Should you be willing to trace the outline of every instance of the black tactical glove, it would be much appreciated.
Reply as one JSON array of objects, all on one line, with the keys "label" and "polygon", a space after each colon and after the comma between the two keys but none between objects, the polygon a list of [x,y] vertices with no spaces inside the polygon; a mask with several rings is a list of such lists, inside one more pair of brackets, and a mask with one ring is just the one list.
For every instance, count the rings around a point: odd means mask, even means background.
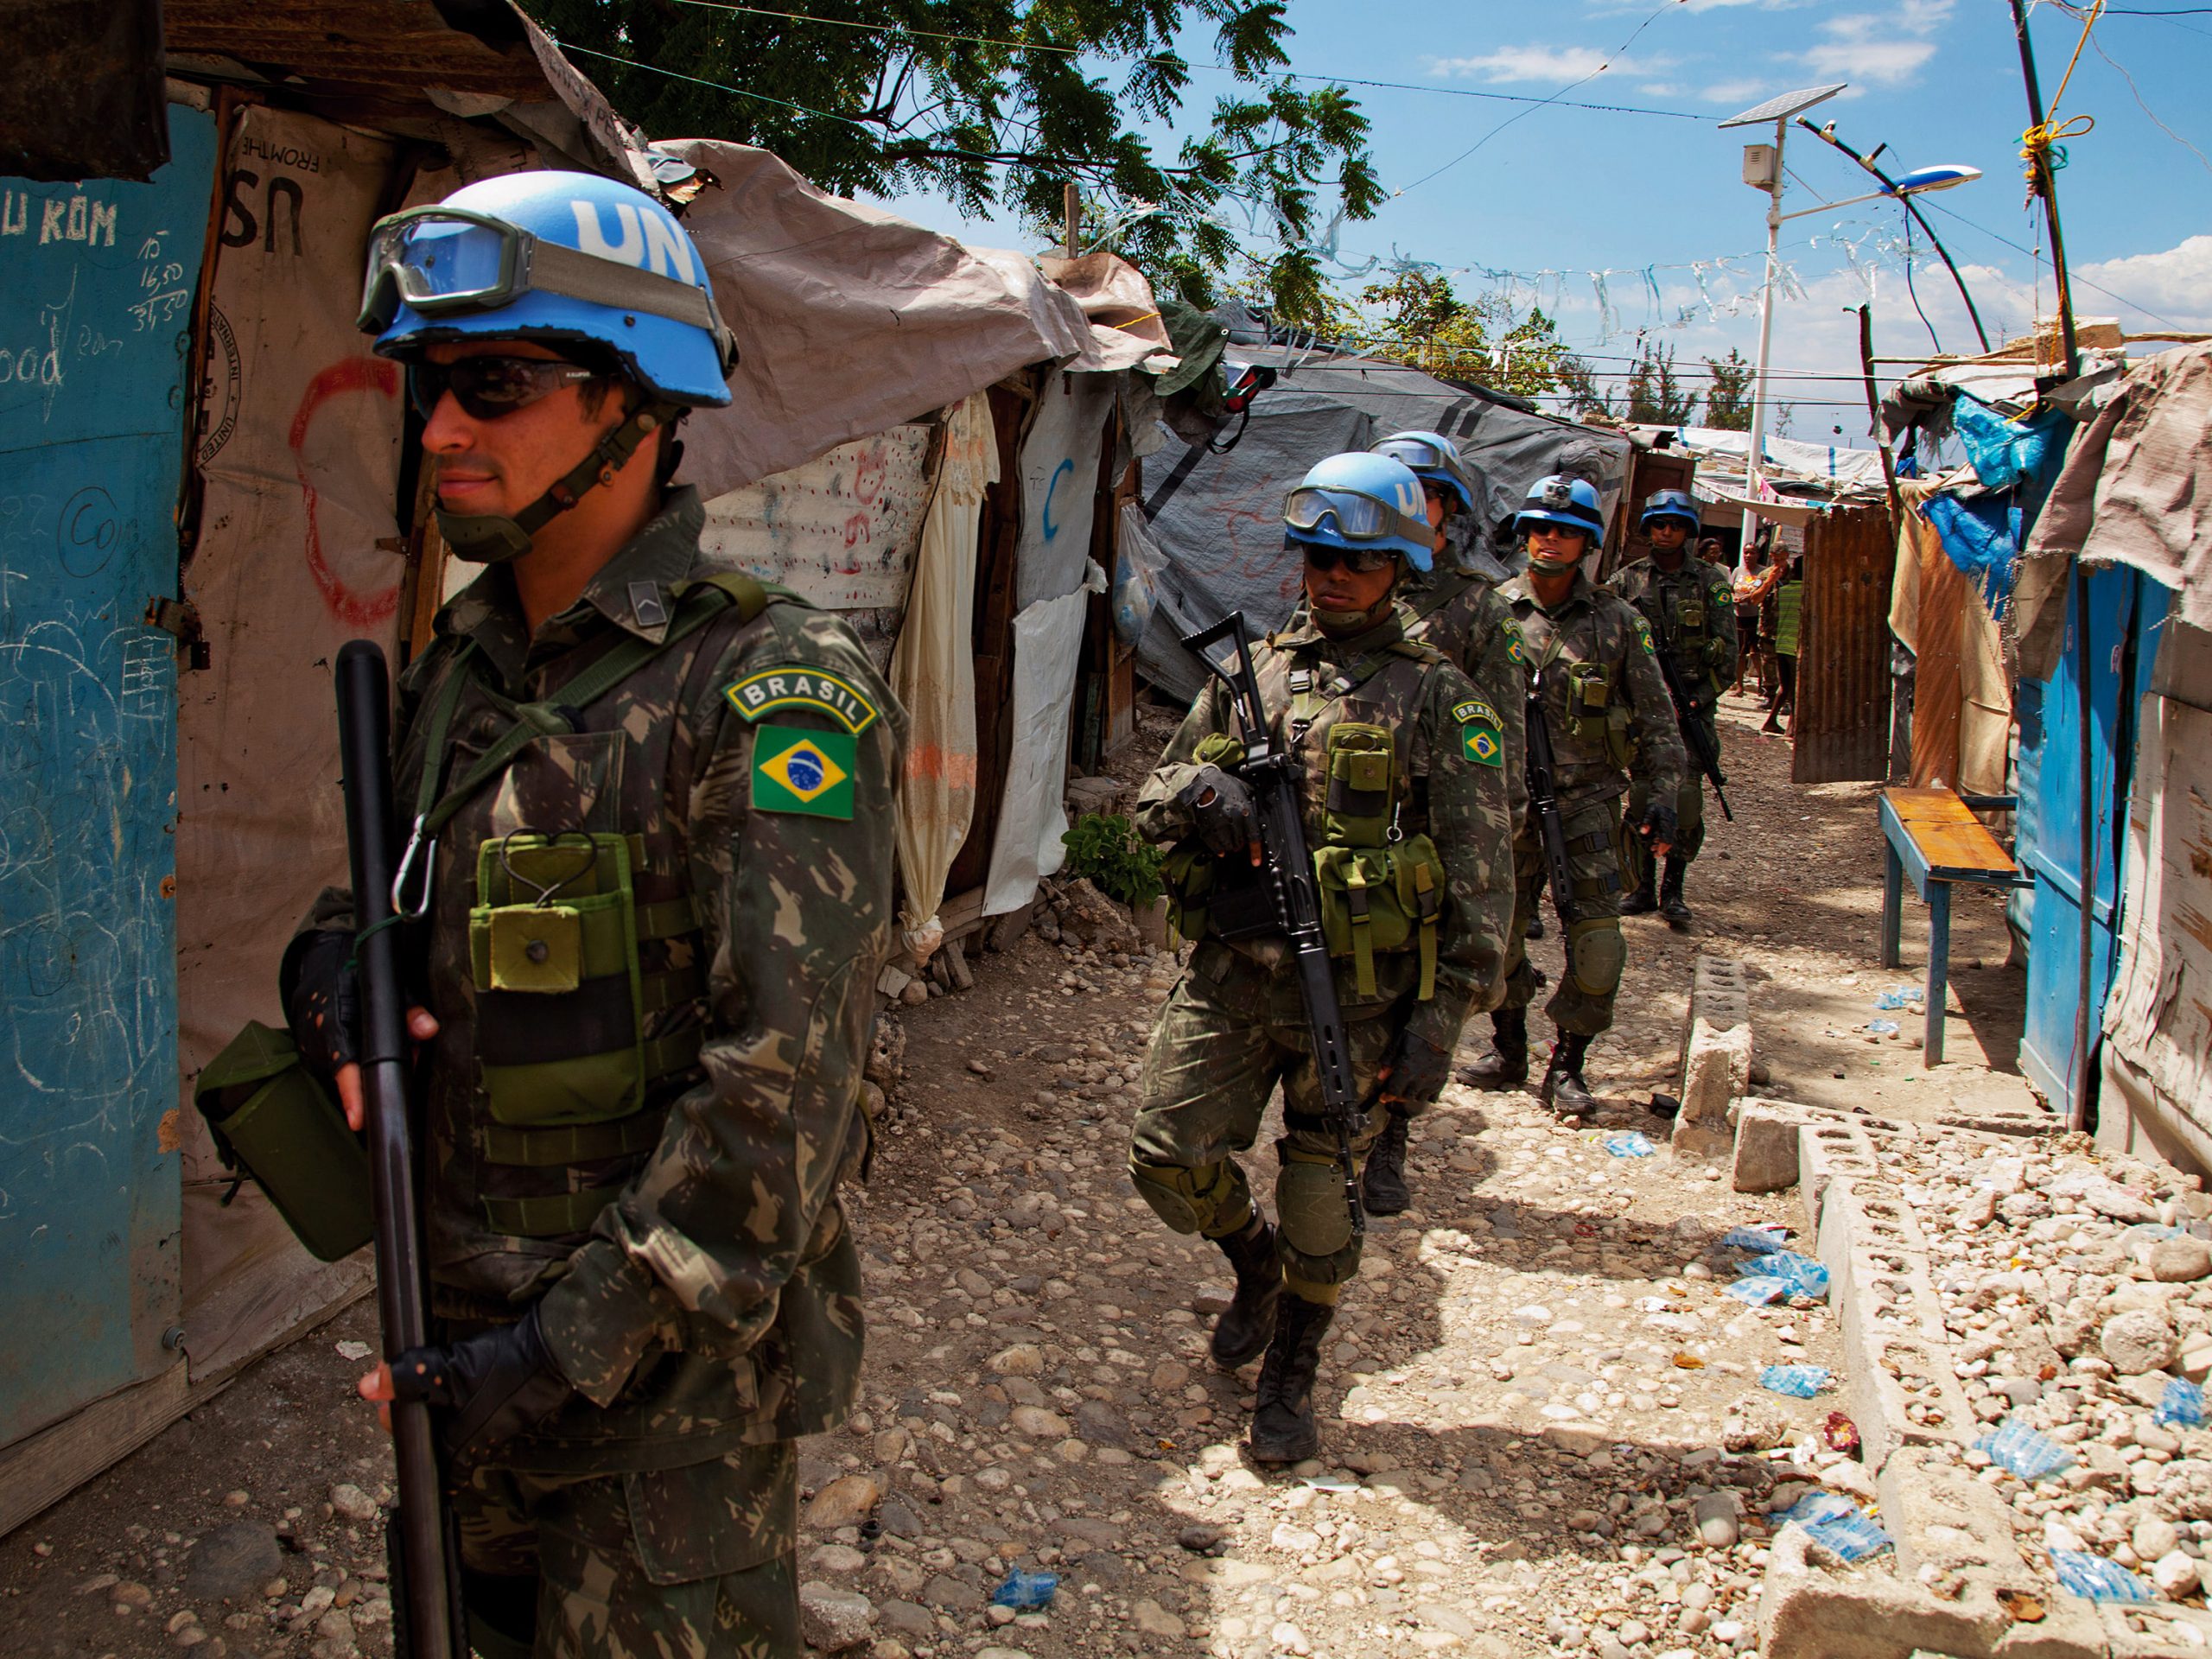
[{"label": "black tactical glove", "polygon": [[1210,764],[1200,766],[1177,796],[1178,802],[1192,815],[1193,833],[1209,850],[1219,855],[1243,853],[1259,840],[1257,817],[1249,789],[1242,780]]},{"label": "black tactical glove", "polygon": [[1638,831],[1649,842],[1671,845],[1676,841],[1678,825],[1676,815],[1672,804],[1654,798],[1648,805]]},{"label": "black tactical glove", "polygon": [[349,931],[326,929],[300,934],[289,945],[280,969],[280,989],[292,1036],[302,1060],[309,1071],[328,1081],[343,1066],[356,1062],[359,1052],[358,976],[350,964],[354,947],[354,934]]},{"label": "black tactical glove", "polygon": [[446,1346],[432,1345],[404,1351],[391,1364],[394,1394],[402,1401],[423,1401],[442,1408],[441,1439],[449,1458],[480,1460],[500,1445],[544,1423],[575,1392],[556,1363],[543,1339],[537,1308],[533,1306],[518,1323],[491,1329]]},{"label": "black tactical glove", "polygon": [[1435,1103],[1450,1075],[1451,1054],[1409,1029],[1396,1036],[1383,1059],[1389,1073],[1378,1089],[1381,1099],[1395,1111],[1400,1102],[1414,1109],[1401,1115],[1408,1116]]}]

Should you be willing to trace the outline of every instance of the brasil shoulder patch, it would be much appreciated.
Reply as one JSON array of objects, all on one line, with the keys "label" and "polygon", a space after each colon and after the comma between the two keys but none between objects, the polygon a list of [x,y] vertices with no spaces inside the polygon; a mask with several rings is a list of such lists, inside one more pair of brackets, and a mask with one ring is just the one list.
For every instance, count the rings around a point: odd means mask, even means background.
[{"label": "brasil shoulder patch", "polygon": [[873,702],[843,677],[819,669],[793,665],[758,671],[725,688],[725,695],[739,714],[753,722],[777,709],[800,708],[824,714],[837,721],[849,734],[858,734],[876,721],[880,712]]},{"label": "brasil shoulder patch", "polygon": [[1503,768],[1503,753],[1499,718],[1492,707],[1484,699],[1471,697],[1455,705],[1452,711],[1452,718],[1460,724],[1464,757],[1478,765]]},{"label": "brasil shoulder patch", "polygon": [[1656,656],[1656,650],[1652,632],[1648,620],[1639,614],[1634,620],[1634,632],[1647,653]]},{"label": "brasil shoulder patch", "polygon": [[770,723],[757,727],[752,779],[752,807],[760,811],[808,815],[849,821],[854,817],[857,738],[851,733],[810,731]]},{"label": "brasil shoulder patch", "polygon": [[1510,621],[1502,626],[1507,640],[1507,653],[1509,659],[1516,664],[1525,665],[1527,661],[1522,635],[1517,623]]}]

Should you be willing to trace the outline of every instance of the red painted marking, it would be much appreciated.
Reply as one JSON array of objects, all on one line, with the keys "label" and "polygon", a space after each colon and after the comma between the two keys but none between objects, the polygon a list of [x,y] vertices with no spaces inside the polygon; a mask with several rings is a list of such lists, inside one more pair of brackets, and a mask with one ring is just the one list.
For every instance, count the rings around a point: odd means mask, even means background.
[{"label": "red painted marking", "polygon": [[888,471],[882,446],[879,442],[860,455],[855,461],[854,493],[856,499],[867,505],[873,505],[881,492]]},{"label": "red painted marking", "polygon": [[848,518],[844,526],[844,544],[849,549],[855,548],[868,537],[872,530],[872,521],[868,514],[857,512]]},{"label": "red painted marking", "polygon": [[288,442],[296,456],[296,472],[303,494],[307,519],[305,555],[308,570],[333,616],[352,626],[366,626],[383,622],[396,613],[399,598],[399,584],[372,592],[357,592],[331,568],[322,550],[317,515],[318,493],[309,480],[303,444],[315,416],[326,403],[342,393],[374,392],[391,399],[398,394],[401,371],[396,363],[381,358],[359,357],[341,360],[322,370],[309,381],[291,425]]}]

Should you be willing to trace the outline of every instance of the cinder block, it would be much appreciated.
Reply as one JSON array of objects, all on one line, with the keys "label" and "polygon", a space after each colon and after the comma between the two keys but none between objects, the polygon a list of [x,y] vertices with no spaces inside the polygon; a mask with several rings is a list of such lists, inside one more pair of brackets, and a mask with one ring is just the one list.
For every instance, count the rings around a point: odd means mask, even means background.
[{"label": "cinder block", "polygon": [[1781,1191],[1797,1185],[1801,1178],[1799,1133],[1810,1118],[1802,1109],[1788,1103],[1747,1098],[1738,1108],[1732,1175],[1732,1190],[1745,1193]]},{"label": "cinder block", "polygon": [[1743,963],[1731,959],[1700,955],[1695,961],[1682,1052],[1682,1069],[1678,1093],[1681,1104],[1673,1138],[1673,1151],[1677,1157],[1714,1159],[1728,1156],[1734,1134],[1731,1107],[1748,1086],[1752,1055],[1752,1033]]}]

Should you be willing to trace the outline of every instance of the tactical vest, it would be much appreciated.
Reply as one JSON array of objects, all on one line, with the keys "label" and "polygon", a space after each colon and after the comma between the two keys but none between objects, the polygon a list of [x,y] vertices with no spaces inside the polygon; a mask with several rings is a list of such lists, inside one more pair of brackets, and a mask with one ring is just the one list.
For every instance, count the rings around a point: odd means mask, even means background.
[{"label": "tactical vest", "polygon": [[[1618,690],[1615,665],[1605,662],[1576,662],[1567,664],[1565,721],[1568,737],[1588,750],[1605,753],[1616,766],[1626,767],[1631,753],[1631,714],[1626,702],[1615,696]],[[1557,658],[1563,633],[1555,627],[1537,663],[1539,681]]]},{"label": "tactical vest", "polygon": [[[1401,639],[1334,673],[1304,667],[1289,670],[1286,732],[1291,747],[1325,779],[1318,836],[1311,851],[1325,939],[1331,957],[1352,963],[1357,995],[1370,1001],[1379,995],[1376,957],[1416,950],[1420,962],[1418,1000],[1433,998],[1445,885],[1442,860],[1427,833],[1407,833],[1402,821],[1412,801],[1412,779],[1400,774],[1397,734],[1379,723],[1339,721],[1329,728],[1319,755],[1311,755],[1307,735],[1328,707],[1395,662],[1412,660],[1427,671],[1441,658],[1432,648]],[[1242,855],[1217,858],[1192,840],[1172,850],[1162,867],[1173,918],[1184,938],[1235,941],[1279,933],[1267,887]],[[1192,758],[1234,772],[1243,757],[1243,745],[1225,733],[1203,738]]]}]

